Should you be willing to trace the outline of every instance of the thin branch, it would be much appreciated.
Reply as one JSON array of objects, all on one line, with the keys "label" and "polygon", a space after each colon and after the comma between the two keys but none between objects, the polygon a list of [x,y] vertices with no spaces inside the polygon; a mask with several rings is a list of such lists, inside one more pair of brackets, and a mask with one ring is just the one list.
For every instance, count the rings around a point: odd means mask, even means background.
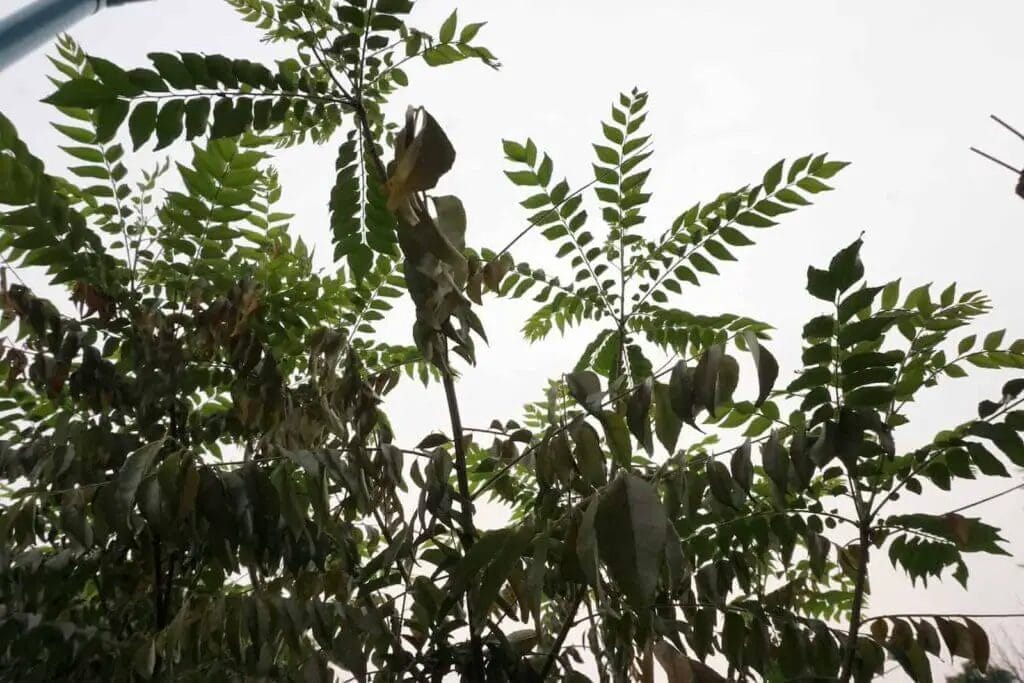
[{"label": "thin branch", "polygon": [[865,618],[862,623],[866,624],[873,621],[885,619],[907,619],[911,618],[926,619],[944,618],[947,619],[977,619],[1024,618],[1024,613],[985,613],[969,614],[929,613],[908,613],[906,614],[891,614],[881,615]]},{"label": "thin branch", "polygon": [[1023,171],[1017,169],[1011,165],[987,153],[986,153],[975,147],[971,146],[970,150],[983,157],[1009,170],[1018,175],[1020,175]]},{"label": "thin branch", "polygon": [[[539,448],[541,442],[528,448],[507,463],[499,470],[484,482],[472,495],[472,499],[475,500],[523,460]],[[642,384],[638,384],[604,401],[600,407],[605,407],[631,395],[641,388]],[[671,372],[671,366],[653,374],[651,379],[657,379]],[[551,432],[550,437],[568,431],[568,424]],[[736,449],[734,447],[723,451],[712,453],[709,458],[730,453]],[[732,334],[726,341],[730,340],[737,335]],[[768,437],[763,437],[751,443],[763,440]],[[662,464],[663,469],[671,459]],[[693,360],[692,355],[687,361]]]},{"label": "thin branch", "polygon": [[[875,519],[884,505],[888,503],[906,484],[912,478],[930,464],[937,457],[943,453],[946,447],[933,443],[923,447],[916,452],[925,451],[935,449],[933,453],[926,457],[912,469],[910,473],[895,486],[879,503],[869,514],[869,519]],[[1023,403],[1024,403],[1024,396],[1003,406],[990,415],[978,420],[973,420],[967,423],[988,422]]]},{"label": "thin branch", "polygon": [[1004,121],[996,115],[993,114],[989,117],[1012,133],[1022,140],[1024,140],[1024,134],[1017,130],[1009,124]]},{"label": "thin branch", "polygon": [[566,614],[562,626],[553,643],[552,647],[545,660],[539,675],[539,681],[545,681],[553,668],[557,658],[570,631],[574,624],[574,618],[580,607],[587,590],[581,589]]},{"label": "thin branch", "polygon": [[948,512],[945,514],[956,514],[988,502],[999,498],[1020,489],[1024,489],[1024,482],[1010,488],[984,498],[962,506]]}]

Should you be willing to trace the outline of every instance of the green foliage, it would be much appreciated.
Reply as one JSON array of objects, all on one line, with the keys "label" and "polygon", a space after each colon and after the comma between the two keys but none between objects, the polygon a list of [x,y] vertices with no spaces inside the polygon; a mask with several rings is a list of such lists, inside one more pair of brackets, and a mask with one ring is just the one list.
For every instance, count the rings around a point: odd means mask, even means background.
[{"label": "green foliage", "polygon": [[[647,93],[620,94],[595,146],[594,189],[601,227],[534,141],[504,142],[511,180],[532,192],[521,204],[565,268],[564,282],[498,251],[471,248],[461,200],[433,192],[455,161],[455,145],[425,108],[410,107],[401,123],[384,118],[389,95],[408,84],[407,65],[496,59],[475,41],[481,27],[452,12],[434,34],[409,27],[410,0],[305,1],[229,0],[244,19],[296,52],[273,68],[217,55],[153,52],[144,68],[123,69],[60,39],[52,95],[72,179],[51,176],[0,115],[0,244],[5,332],[0,367],[0,539],[0,660],[11,679],[331,680],[339,668],[356,680],[587,680],[565,638],[577,626],[603,680],[651,679],[656,661],[672,681],[722,681],[719,660],[734,678],[871,680],[892,660],[916,681],[931,681],[930,656],[958,656],[984,671],[990,658],[987,635],[971,616],[866,614],[871,561],[886,557],[914,582],[952,577],[966,586],[972,554],[1006,554],[999,530],[970,513],[972,502],[942,514],[888,514],[892,500],[1024,466],[1024,380],[1012,379],[963,423],[947,426],[925,445],[901,443],[907,407],[926,389],[976,368],[1024,368],[1024,341],[1007,341],[1003,330],[962,335],[990,306],[981,293],[867,284],[860,238],[808,273],[808,292],[823,308],[803,329],[802,369],[783,388],[764,322],[734,314],[694,314],[675,304],[780,216],[808,204],[846,164],[816,154],[773,165],[759,182],[693,206],[653,239],[646,231]],[[461,425],[453,354],[473,364],[485,292],[540,303],[523,328],[529,342],[591,319],[601,326],[576,363],[516,420],[494,420],[487,428]],[[339,144],[329,204],[336,273],[316,272],[307,245],[293,237],[272,160],[275,148],[309,142]],[[383,407],[403,374],[442,384],[451,423],[402,448]],[[413,304],[412,345],[385,343],[377,326],[407,292]],[[485,497],[507,506],[506,525],[480,533],[473,502]],[[150,172],[131,169],[127,141],[174,153]],[[45,275],[64,298],[41,299],[22,281],[21,272]]]}]

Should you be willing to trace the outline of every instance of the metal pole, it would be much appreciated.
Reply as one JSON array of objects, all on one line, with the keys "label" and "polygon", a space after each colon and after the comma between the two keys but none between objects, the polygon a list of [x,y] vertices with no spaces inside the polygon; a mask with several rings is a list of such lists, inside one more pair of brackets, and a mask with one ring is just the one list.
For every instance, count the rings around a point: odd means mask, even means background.
[{"label": "metal pole", "polygon": [[108,6],[125,4],[136,0],[39,0],[0,20],[0,72],[34,49],[51,40],[58,34],[80,20]]}]

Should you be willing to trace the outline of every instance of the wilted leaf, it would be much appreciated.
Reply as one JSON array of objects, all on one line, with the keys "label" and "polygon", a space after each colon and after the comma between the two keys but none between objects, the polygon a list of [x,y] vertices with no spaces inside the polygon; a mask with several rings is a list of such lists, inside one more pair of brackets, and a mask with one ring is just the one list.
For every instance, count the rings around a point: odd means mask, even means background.
[{"label": "wilted leaf", "polygon": [[672,645],[662,639],[653,645],[653,652],[660,665],[665,672],[669,683],[694,683],[694,675],[688,659]]},{"label": "wilted leaf", "polygon": [[731,470],[732,476],[744,491],[749,493],[753,480],[753,467],[751,459],[751,444],[748,438],[743,444],[734,451],[731,458]]},{"label": "wilted leaf", "polygon": [[653,453],[653,445],[650,421],[648,417],[653,391],[653,382],[652,378],[647,378],[634,389],[627,403],[627,413],[626,417],[628,428],[649,454]]},{"label": "wilted leaf", "polygon": [[758,376],[759,393],[754,407],[760,407],[766,400],[773,388],[779,373],[779,365],[773,354],[761,345],[755,333],[747,330],[744,334],[744,339],[752,356]]},{"label": "wilted leaf", "polygon": [[678,417],[685,423],[700,431],[695,422],[696,413],[695,406],[693,371],[687,368],[685,361],[680,361],[673,369],[670,380],[669,390],[671,406]]},{"label": "wilted leaf", "polygon": [[611,576],[633,606],[638,609],[650,605],[657,585],[662,552],[665,544],[667,518],[661,502],[654,488],[648,482],[622,470],[600,498],[595,525],[597,532],[599,553]]},{"label": "wilted leaf", "polygon": [[164,443],[162,439],[146,445],[129,454],[118,473],[115,494],[115,501],[119,510],[128,511],[134,503],[136,491],[150,467],[155,457],[160,451]]},{"label": "wilted leaf", "polygon": [[654,418],[655,426],[655,433],[663,447],[670,453],[674,452],[681,428],[681,420],[671,407],[671,391],[670,386],[656,381],[653,388],[655,414]]},{"label": "wilted leaf", "polygon": [[388,208],[395,211],[402,207],[412,193],[421,192],[435,187],[439,179],[453,166],[456,152],[444,131],[437,122],[425,109],[408,107],[405,125],[395,142],[395,158],[388,170],[389,175],[386,185],[388,196]]},{"label": "wilted leaf", "polygon": [[570,393],[577,402],[593,415],[600,416],[602,398],[603,396],[600,385],[600,381],[596,373],[589,371],[579,371],[566,375],[566,383]]}]

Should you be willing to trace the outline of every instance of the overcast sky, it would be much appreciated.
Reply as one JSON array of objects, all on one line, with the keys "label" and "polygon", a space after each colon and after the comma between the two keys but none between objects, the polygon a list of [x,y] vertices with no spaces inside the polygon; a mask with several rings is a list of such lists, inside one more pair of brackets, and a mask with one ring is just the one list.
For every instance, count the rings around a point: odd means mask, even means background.
[{"label": "overcast sky", "polygon": [[[396,95],[395,106],[425,105],[443,125],[458,150],[458,161],[439,189],[462,197],[469,215],[469,243],[500,248],[525,225],[521,191],[504,179],[500,139],[533,137],[574,187],[590,180],[591,147],[617,93],[635,86],[650,92],[649,126],[655,141],[648,226],[657,232],[692,203],[757,180],[775,160],[824,151],[854,164],[836,178],[837,190],[768,231],[716,280],[679,302],[683,308],[751,314],[778,327],[772,347],[783,366],[783,379],[799,367],[799,329],[819,308],[803,290],[807,264],[826,264],[832,253],[865,231],[864,262],[875,283],[901,276],[908,285],[954,282],[989,293],[997,309],[977,331],[1007,327],[1009,339],[1023,336],[1020,266],[1024,202],[1013,196],[1013,175],[969,153],[972,144],[1024,166],[1024,144],[986,119],[993,112],[1024,127],[1020,33],[1024,26],[1024,4],[1017,0],[959,2],[932,0],[848,3],[837,0],[680,2],[580,0],[475,0],[460,7],[463,21],[490,21],[479,37],[504,63],[498,73],[473,62],[440,69],[409,69],[412,87]],[[88,51],[124,65],[140,65],[149,50],[189,50],[260,59],[284,56],[280,46],[259,45],[257,31],[216,0],[158,0],[99,13],[71,31]],[[492,341],[460,383],[466,425],[519,416],[524,402],[539,399],[544,380],[570,369],[593,328],[529,347],[516,334],[530,305],[487,299],[481,314]],[[972,562],[970,592],[950,580],[924,591],[889,571],[882,556],[873,566],[870,613],[1024,611],[1024,573],[1011,558]],[[66,165],[47,122],[53,110],[37,102],[48,92],[48,65],[41,50],[0,74],[0,108],[54,173]],[[290,150],[279,159],[286,207],[298,214],[294,228],[326,257],[330,252],[326,205],[333,174],[332,148]],[[971,417],[979,400],[995,397],[1007,374],[978,370],[973,377],[932,390],[913,408],[914,426],[900,432],[898,446],[909,451],[940,429]],[[425,393],[409,383],[398,391],[387,407],[405,442],[412,442],[446,419],[440,390]],[[971,511],[1003,527],[1014,552],[1024,556],[1023,496],[1008,496]],[[941,512],[1009,486],[1008,480],[988,480],[944,496],[929,494],[906,502],[903,508]],[[420,1],[412,23],[435,31],[453,3]],[[517,259],[547,266],[550,252],[539,235],[531,235],[513,251]],[[385,326],[393,341],[408,342],[408,317]],[[985,621],[997,640],[1001,622]]]}]

